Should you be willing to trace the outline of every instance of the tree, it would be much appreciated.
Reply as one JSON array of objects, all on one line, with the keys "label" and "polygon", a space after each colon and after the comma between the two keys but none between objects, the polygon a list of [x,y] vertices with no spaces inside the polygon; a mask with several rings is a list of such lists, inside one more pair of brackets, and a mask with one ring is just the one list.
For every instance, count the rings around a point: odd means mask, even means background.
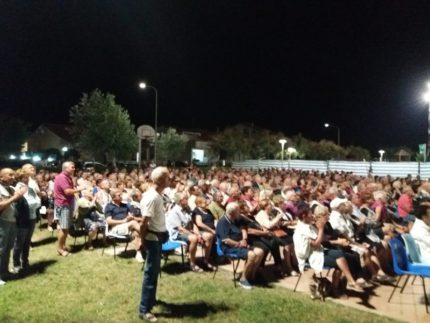
[{"label": "tree", "polygon": [[347,147],[346,146],[347,159],[354,160],[361,160],[359,161],[365,160],[369,161],[371,159],[370,152],[366,149],[358,146],[354,146],[352,145]]},{"label": "tree", "polygon": [[20,152],[25,141],[28,134],[28,129],[22,120],[12,117],[4,115],[0,115],[0,155],[5,155],[14,152]]},{"label": "tree", "polygon": [[212,150],[216,153],[218,153],[221,159],[241,160],[248,159],[273,158],[280,149],[279,139],[285,136],[281,133],[276,133],[266,129],[257,128],[252,125],[239,124],[226,128],[212,137]]},{"label": "tree", "polygon": [[78,148],[91,153],[95,157],[104,156],[105,159],[111,159],[115,165],[117,158],[126,159],[130,159],[132,153],[136,151],[137,143],[137,137],[135,131],[134,126],[130,121],[129,115],[123,107],[116,103],[114,95],[108,93],[104,94],[100,90],[96,89],[89,95],[84,93],[79,103],[71,108],[70,113],[70,119],[72,126],[70,131],[77,144]]},{"label": "tree", "polygon": [[179,159],[184,152],[186,147],[187,140],[185,136],[177,133],[176,129],[172,128],[168,128],[166,132],[161,133],[160,137],[157,142],[158,156],[160,160],[170,160],[174,162]]}]

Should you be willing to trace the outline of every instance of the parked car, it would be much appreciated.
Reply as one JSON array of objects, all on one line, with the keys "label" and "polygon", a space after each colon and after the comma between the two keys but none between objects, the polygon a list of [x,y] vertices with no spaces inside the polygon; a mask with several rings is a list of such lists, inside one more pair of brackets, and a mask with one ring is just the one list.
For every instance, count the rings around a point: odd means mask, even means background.
[{"label": "parked car", "polygon": [[86,170],[90,171],[103,172],[108,168],[107,165],[104,164],[96,161],[84,161],[82,162],[77,162],[76,165],[78,169]]}]

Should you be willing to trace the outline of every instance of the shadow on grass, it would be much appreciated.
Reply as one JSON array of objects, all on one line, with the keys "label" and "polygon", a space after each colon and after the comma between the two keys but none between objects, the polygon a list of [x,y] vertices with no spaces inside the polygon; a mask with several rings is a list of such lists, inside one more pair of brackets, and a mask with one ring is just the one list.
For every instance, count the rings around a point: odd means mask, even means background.
[{"label": "shadow on grass", "polygon": [[9,280],[16,280],[26,278],[37,274],[41,274],[45,272],[46,268],[56,263],[58,261],[56,260],[43,260],[45,261],[41,261],[31,264],[26,270],[22,271],[18,274],[14,274]]},{"label": "shadow on grass", "polygon": [[187,317],[194,318],[202,318],[206,317],[211,314],[214,314],[220,311],[225,312],[230,310],[230,308],[224,304],[217,304],[215,305],[204,302],[188,303],[167,303],[162,301],[158,301],[157,304],[161,310],[159,314],[157,314],[158,317],[173,318],[183,318]]},{"label": "shadow on grass", "polygon": [[53,242],[57,241],[57,237],[56,236],[52,236],[41,240],[36,241],[31,243],[31,245],[33,248],[53,243]]},{"label": "shadow on grass", "polygon": [[190,271],[189,265],[188,267],[187,264],[182,264],[182,262],[176,262],[172,259],[169,259],[166,264],[164,264],[164,260],[162,260],[162,267],[161,269],[163,273],[168,273],[166,274],[172,275],[181,274]]}]

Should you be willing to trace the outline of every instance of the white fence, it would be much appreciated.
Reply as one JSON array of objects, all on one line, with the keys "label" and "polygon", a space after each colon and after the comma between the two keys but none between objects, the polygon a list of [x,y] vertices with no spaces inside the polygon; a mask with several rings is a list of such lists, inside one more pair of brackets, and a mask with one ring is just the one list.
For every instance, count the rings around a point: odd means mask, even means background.
[{"label": "white fence", "polygon": [[351,172],[358,175],[365,176],[371,173],[372,175],[383,176],[390,175],[393,177],[405,177],[409,175],[414,177],[419,176],[423,179],[426,180],[430,178],[430,162],[426,163],[420,162],[364,162],[342,161],[322,161],[300,160],[286,160],[282,161],[278,160],[249,160],[241,162],[233,162],[232,167],[238,169],[256,169],[279,168],[291,169],[310,170],[315,170],[320,172],[337,171]]}]

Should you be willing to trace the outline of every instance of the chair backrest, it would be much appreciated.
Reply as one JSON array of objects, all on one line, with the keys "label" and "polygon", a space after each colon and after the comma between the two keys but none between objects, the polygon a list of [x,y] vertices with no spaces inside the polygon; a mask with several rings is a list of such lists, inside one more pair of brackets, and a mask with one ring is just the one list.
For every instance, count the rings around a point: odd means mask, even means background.
[{"label": "chair backrest", "polygon": [[411,262],[416,263],[422,263],[421,254],[418,246],[415,242],[414,238],[410,235],[410,234],[406,233],[401,235],[403,240],[405,243],[407,254],[408,255]]},{"label": "chair backrest", "polygon": [[217,235],[216,240],[216,251],[218,256],[220,257],[224,257],[225,255],[221,247],[222,240],[221,242],[221,240]]},{"label": "chair backrest", "polygon": [[400,240],[396,238],[389,240],[389,243],[391,250],[393,261],[393,267],[394,271],[397,275],[401,275],[405,273],[404,272],[408,270],[408,260],[405,248]]}]

